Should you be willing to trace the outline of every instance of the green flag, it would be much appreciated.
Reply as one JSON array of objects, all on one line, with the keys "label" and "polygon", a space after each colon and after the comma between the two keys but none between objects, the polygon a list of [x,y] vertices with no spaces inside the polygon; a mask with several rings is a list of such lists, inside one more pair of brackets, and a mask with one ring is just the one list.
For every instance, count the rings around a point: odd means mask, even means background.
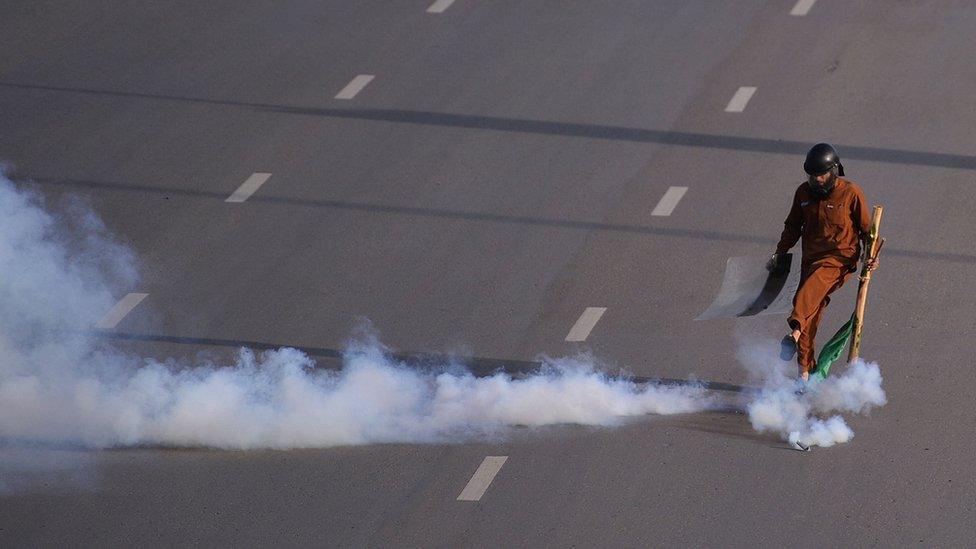
[{"label": "green flag", "polygon": [[840,356],[847,345],[852,333],[855,320],[855,316],[853,315],[823,347],[818,357],[816,368],[812,374],[824,380],[827,376],[831,366]]}]

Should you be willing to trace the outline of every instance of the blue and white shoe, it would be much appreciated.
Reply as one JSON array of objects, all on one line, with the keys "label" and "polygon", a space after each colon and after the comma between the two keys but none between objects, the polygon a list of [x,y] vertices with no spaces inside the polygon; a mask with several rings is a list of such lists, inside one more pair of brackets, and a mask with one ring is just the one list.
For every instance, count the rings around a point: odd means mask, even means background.
[{"label": "blue and white shoe", "polygon": [[781,341],[780,359],[784,361],[791,361],[797,352],[797,344],[795,339],[788,333]]}]

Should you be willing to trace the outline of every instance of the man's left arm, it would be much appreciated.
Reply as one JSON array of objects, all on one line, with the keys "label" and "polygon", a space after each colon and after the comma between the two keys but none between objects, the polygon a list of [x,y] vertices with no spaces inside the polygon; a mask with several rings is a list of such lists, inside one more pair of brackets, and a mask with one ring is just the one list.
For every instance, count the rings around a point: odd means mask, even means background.
[{"label": "man's left arm", "polygon": [[[871,226],[871,217],[866,199],[863,192],[860,188],[855,188],[854,202],[852,205],[852,218],[859,233],[862,249],[863,250],[867,249],[867,242]],[[878,268],[878,261],[876,258],[868,261],[866,266],[870,272]]]}]

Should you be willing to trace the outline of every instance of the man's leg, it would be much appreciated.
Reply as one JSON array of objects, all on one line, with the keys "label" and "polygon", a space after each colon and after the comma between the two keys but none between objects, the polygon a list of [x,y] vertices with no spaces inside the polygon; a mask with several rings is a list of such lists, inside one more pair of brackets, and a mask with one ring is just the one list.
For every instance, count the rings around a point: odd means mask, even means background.
[{"label": "man's leg", "polygon": [[823,313],[830,300],[829,296],[824,296],[823,300],[807,325],[806,330],[801,330],[797,343],[797,359],[800,376],[806,378],[804,374],[808,374],[814,370],[816,366],[815,343],[816,336]]},{"label": "man's leg", "polygon": [[849,270],[843,267],[827,265],[806,268],[794,300],[794,309],[788,320],[797,343],[797,359],[800,377],[804,379],[816,367],[815,338],[823,311],[829,303],[829,294],[841,287],[850,274]]}]

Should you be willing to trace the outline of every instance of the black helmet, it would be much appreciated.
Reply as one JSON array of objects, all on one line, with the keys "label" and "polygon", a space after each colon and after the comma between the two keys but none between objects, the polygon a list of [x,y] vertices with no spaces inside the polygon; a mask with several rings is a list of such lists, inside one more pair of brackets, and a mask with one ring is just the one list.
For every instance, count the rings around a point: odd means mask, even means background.
[{"label": "black helmet", "polygon": [[807,154],[804,164],[804,170],[809,175],[818,175],[827,172],[835,166],[838,168],[838,175],[844,176],[844,169],[837,153],[831,145],[826,143],[818,143],[811,148]]}]

